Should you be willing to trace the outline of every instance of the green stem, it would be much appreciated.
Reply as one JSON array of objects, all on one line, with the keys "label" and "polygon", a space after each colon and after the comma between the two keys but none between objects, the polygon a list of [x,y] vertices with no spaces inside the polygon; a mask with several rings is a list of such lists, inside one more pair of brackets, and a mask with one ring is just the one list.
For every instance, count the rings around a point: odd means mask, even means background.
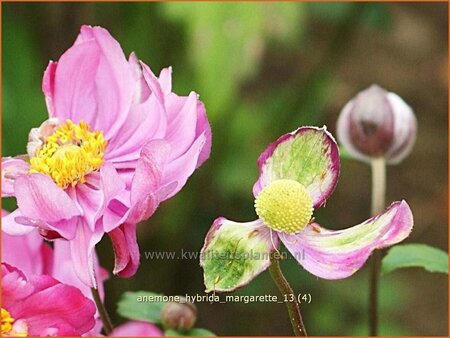
[{"label": "green stem", "polygon": [[[375,250],[371,258],[369,292],[369,314],[370,336],[378,336],[378,302],[379,284],[381,261],[381,251]],[[371,212],[372,216],[378,214],[384,209],[385,203],[386,179],[386,164],[384,158],[378,158],[371,161],[372,175],[372,195]]]},{"label": "green stem", "polygon": [[113,328],[113,326],[109,316],[103,303],[101,300],[98,290],[98,289],[94,288],[90,288],[98,311],[100,316],[100,318],[103,324],[103,328],[106,334],[107,335],[108,335],[112,332]]},{"label": "green stem", "polygon": [[269,270],[271,276],[274,282],[278,288],[280,292],[285,298],[284,300],[290,300],[285,302],[287,307],[289,316],[293,330],[295,336],[307,336],[306,330],[303,322],[298,301],[297,302],[297,298],[288,282],[282,272],[279,265],[279,261],[273,254],[271,257],[271,264]]}]

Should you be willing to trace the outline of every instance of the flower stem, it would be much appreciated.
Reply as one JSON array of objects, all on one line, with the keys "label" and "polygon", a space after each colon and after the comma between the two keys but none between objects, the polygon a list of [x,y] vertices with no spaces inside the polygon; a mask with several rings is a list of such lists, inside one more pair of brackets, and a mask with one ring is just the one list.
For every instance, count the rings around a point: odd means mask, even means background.
[{"label": "flower stem", "polygon": [[[369,291],[369,314],[370,336],[378,336],[378,300],[379,284],[381,261],[381,251],[377,250],[373,252],[371,259]],[[384,209],[385,203],[386,179],[386,164],[384,158],[378,158],[371,161],[372,177],[372,190],[371,213],[373,216],[379,213]]]},{"label": "flower stem", "polygon": [[298,301],[290,285],[283,274],[280,268],[279,263],[279,259],[275,255],[271,255],[271,264],[269,270],[271,276],[274,282],[278,288],[280,292],[285,298],[286,304],[291,322],[291,323],[295,336],[307,336],[306,330],[303,322]]},{"label": "flower stem", "polygon": [[100,318],[103,324],[103,328],[105,332],[106,335],[108,335],[112,332],[113,328],[110,318],[102,301],[99,294],[98,289],[94,288],[90,288],[98,311],[100,316]]}]

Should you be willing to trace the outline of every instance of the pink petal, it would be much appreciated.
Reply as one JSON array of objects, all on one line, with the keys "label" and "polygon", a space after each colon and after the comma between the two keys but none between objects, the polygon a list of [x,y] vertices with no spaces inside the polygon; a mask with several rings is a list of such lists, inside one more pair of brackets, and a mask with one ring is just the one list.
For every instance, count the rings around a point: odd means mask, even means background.
[{"label": "pink petal", "polygon": [[31,276],[30,282],[34,287],[34,292],[23,300],[9,307],[8,310],[14,318],[21,319],[25,321],[28,327],[30,336],[39,336],[51,328],[55,328],[57,335],[80,335],[90,330],[95,324],[94,316],[96,309],[94,303],[88,299],[75,287],[67,286],[48,276]]},{"label": "pink petal", "polygon": [[25,235],[31,232],[36,228],[32,225],[24,225],[16,221],[16,218],[23,219],[23,217],[19,209],[16,210],[9,214],[2,217],[2,223],[1,225],[2,231],[10,235],[15,236]]},{"label": "pink petal", "polygon": [[198,137],[187,151],[182,155],[176,159],[169,162],[166,169],[164,173],[163,181],[163,185],[176,184],[176,187],[165,198],[165,200],[170,198],[180,191],[186,183],[188,179],[192,174],[196,168],[199,162],[200,157],[207,141],[207,137],[205,132]]},{"label": "pink petal", "polygon": [[161,187],[162,176],[170,151],[170,147],[168,143],[162,140],[150,141],[142,150],[141,157],[138,162],[131,186],[131,205],[130,214],[128,218],[128,222],[135,223],[150,217],[156,209],[160,201],[158,192]]},{"label": "pink petal", "polygon": [[[71,249],[70,241],[62,240],[63,239],[53,241],[53,253],[52,257],[53,268],[50,275],[61,282],[65,284],[73,286],[80,290],[87,298],[93,299],[91,289],[79,279],[74,269],[74,266],[72,262]],[[104,273],[104,269],[99,264],[97,255],[94,250],[93,257],[94,255],[94,268],[99,291],[101,298],[104,298],[104,291],[103,282],[107,279],[108,275]]]},{"label": "pink petal", "polygon": [[159,77],[159,82],[160,84],[164,94],[167,95],[171,93],[172,89],[172,67],[168,67],[161,70]]},{"label": "pink petal", "polygon": [[192,144],[196,135],[195,133],[196,129],[197,119],[198,96],[195,92],[191,92],[188,97],[180,97],[173,93],[166,96],[166,105],[168,120],[168,128],[165,138],[171,145],[173,150],[172,151],[171,158],[176,158],[187,151]]},{"label": "pink petal", "polygon": [[164,336],[163,332],[155,325],[142,321],[130,321],[115,328],[110,335],[111,336],[126,337],[124,336],[133,337],[160,337]]},{"label": "pink petal", "polygon": [[317,208],[324,204],[326,200],[332,193],[336,186],[339,174],[339,153],[337,144],[333,137],[326,129],[326,127],[321,128],[311,127],[301,127],[295,131],[282,136],[265,150],[258,159],[258,163],[260,175],[258,180],[253,187],[253,192],[256,197],[262,189],[272,182],[279,179],[290,179],[295,180],[303,184],[309,193],[313,201],[313,207]]},{"label": "pink petal", "polygon": [[286,247],[306,270],[319,277],[326,279],[339,279],[348,277],[361,268],[373,250],[386,247],[397,243],[405,239],[411,231],[413,226],[413,218],[410,208],[405,201],[391,203],[390,207],[380,214],[360,224],[347,229],[335,231],[325,229],[316,224],[311,224],[296,235],[279,234],[280,238]]},{"label": "pink petal", "polygon": [[55,115],[63,120],[70,117],[76,124],[82,119],[90,123],[94,130],[103,130],[106,140],[111,139],[121,127],[127,117],[133,94],[133,82],[132,71],[126,59],[120,46],[104,28],[83,26],[79,37],[76,42],[59,60],[55,76]]},{"label": "pink petal", "polygon": [[22,236],[11,236],[2,231],[1,238],[1,251],[2,261],[18,268],[26,274],[29,275],[36,274],[36,275],[49,273],[52,269],[52,251],[50,246],[45,243],[35,227],[32,232]]},{"label": "pink petal", "polygon": [[[58,187],[56,185],[50,177],[40,174],[30,174],[18,177],[15,182],[15,191],[17,199],[17,203],[24,220],[19,220],[16,216],[16,221],[22,223],[29,225],[35,224],[49,230],[55,230],[62,236],[69,239],[74,237],[73,218],[80,215],[80,211],[67,193]],[[27,224],[27,219],[32,221]]]},{"label": "pink petal", "polygon": [[133,224],[126,223],[108,233],[111,239],[113,245],[115,257],[115,265],[113,273],[123,277],[130,277],[134,275],[138,269],[140,256],[139,249],[136,238],[136,224]]},{"label": "pink petal", "polygon": [[92,232],[86,222],[81,217],[76,228],[76,235],[74,239],[70,241],[71,257],[75,273],[81,281],[89,287],[97,288],[98,286],[96,278],[95,263],[95,246],[101,239],[104,233],[100,221],[96,226],[96,230]]},{"label": "pink petal", "polygon": [[7,157],[2,159],[1,170],[2,174],[1,179],[2,198],[3,197],[15,196],[14,187],[14,183],[16,178],[23,174],[27,173],[29,170],[29,164],[22,159],[16,158]]},{"label": "pink petal", "polygon": [[197,110],[197,118],[196,135],[197,137],[204,133],[206,139],[201,151],[198,159],[197,168],[199,167],[209,158],[211,150],[212,142],[212,135],[211,128],[209,122],[207,118],[206,111],[204,104],[200,101],[198,101]]},{"label": "pink petal", "polygon": [[165,133],[167,124],[165,111],[160,103],[158,103],[155,95],[151,95],[145,102],[138,104],[132,106],[127,119],[118,133],[110,142],[105,153],[105,159],[115,162],[121,162],[133,160],[137,160],[143,146],[152,139],[156,139],[163,138]]},{"label": "pink petal", "polygon": [[28,279],[24,273],[19,269],[6,263],[2,263],[2,281],[1,286],[2,290],[1,294],[2,298],[2,307],[8,309],[8,311],[18,303],[30,296],[34,291],[34,286],[29,283]]},{"label": "pink petal", "polygon": [[50,61],[44,73],[42,85],[42,90],[44,94],[48,113],[50,117],[54,116],[54,99],[55,79],[55,75],[57,66],[57,62]]},{"label": "pink petal", "polygon": [[[116,199],[120,195],[124,192],[126,187],[120,176],[114,167],[111,163],[105,163],[100,171],[100,186],[102,194],[102,200],[101,207],[96,216],[95,220],[100,219],[98,218],[103,217],[103,228],[105,232],[108,232],[120,225],[118,222],[114,208],[109,207],[112,201]],[[113,213],[112,218],[108,215]],[[116,218],[115,222],[111,221]]]}]

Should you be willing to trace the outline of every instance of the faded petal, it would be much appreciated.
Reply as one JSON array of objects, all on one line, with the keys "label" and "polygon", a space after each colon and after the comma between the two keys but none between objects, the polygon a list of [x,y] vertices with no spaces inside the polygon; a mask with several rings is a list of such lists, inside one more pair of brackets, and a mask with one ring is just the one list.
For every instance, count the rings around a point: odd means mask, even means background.
[{"label": "faded petal", "polygon": [[324,204],[326,200],[333,192],[337,183],[339,174],[339,156],[338,147],[333,137],[326,129],[326,127],[321,128],[311,127],[301,127],[295,131],[282,136],[268,147],[261,155],[258,160],[260,175],[258,180],[253,187],[253,192],[256,197],[261,191],[265,187],[272,182],[279,179],[290,179],[298,181],[305,186],[311,197],[313,202],[313,207],[316,208]]},{"label": "faded petal", "polygon": [[409,236],[413,226],[413,217],[409,205],[404,201],[392,203],[390,207],[380,214],[360,224],[347,229],[334,231],[325,229],[316,224],[310,224],[302,231],[295,235],[279,234],[280,239],[301,265],[312,274],[325,279],[340,279],[348,277],[361,268],[373,250],[383,248],[397,243]]},{"label": "faded petal", "polygon": [[9,197],[15,195],[14,190],[14,183],[17,178],[21,175],[27,173],[29,169],[29,163],[19,158],[6,157],[2,159],[1,170],[2,174],[1,179],[2,197]]},{"label": "faded petal", "polygon": [[270,254],[275,250],[279,243],[278,237],[275,232],[271,232],[260,220],[244,223],[233,222],[222,217],[215,220],[206,237],[204,245],[201,251],[200,264],[203,268],[204,272],[204,283],[206,287],[206,292],[217,291],[232,291],[247,284],[263,271],[269,267],[270,263]]},{"label": "faded petal", "polygon": [[114,336],[123,337],[127,336],[132,337],[160,337],[164,336],[163,332],[155,325],[147,322],[141,321],[129,321],[115,328],[109,336]]}]

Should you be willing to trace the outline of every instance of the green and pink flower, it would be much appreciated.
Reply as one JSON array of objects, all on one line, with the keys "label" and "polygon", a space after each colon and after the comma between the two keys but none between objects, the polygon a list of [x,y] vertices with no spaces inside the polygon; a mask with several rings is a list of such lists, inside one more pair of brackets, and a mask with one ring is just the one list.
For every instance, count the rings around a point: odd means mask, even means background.
[{"label": "green and pink flower", "polygon": [[207,291],[232,291],[247,284],[270,265],[270,256],[282,243],[304,269],[317,276],[326,279],[339,279],[348,277],[361,268],[373,250],[392,245],[401,241],[409,235],[413,226],[413,218],[410,208],[405,201],[395,202],[383,212],[355,226],[342,230],[327,230],[315,222],[313,215],[314,210],[324,205],[336,187],[339,175],[339,153],[337,144],[326,128],[302,127],[291,133],[284,135],[266,149],[258,159],[259,177],[253,188],[255,199],[255,210],[259,218],[255,221],[244,223],[233,222],[222,217],[215,220],[206,237],[201,254],[201,265],[204,270],[204,281]]}]

